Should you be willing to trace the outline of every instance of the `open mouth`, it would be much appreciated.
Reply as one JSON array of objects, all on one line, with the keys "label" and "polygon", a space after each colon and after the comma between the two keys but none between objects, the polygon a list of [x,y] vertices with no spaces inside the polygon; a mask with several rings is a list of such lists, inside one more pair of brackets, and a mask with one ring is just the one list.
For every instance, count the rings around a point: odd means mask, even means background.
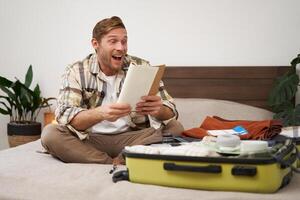
[{"label": "open mouth", "polygon": [[113,55],[112,58],[117,61],[121,61],[122,60],[122,56],[117,55]]}]

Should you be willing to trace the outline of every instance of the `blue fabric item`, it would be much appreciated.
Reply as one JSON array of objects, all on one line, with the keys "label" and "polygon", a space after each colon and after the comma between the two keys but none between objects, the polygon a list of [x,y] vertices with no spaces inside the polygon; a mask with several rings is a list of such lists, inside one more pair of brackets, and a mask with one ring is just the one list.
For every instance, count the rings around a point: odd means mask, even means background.
[{"label": "blue fabric item", "polygon": [[237,126],[232,129],[237,133],[235,134],[243,135],[248,133],[248,131],[242,126]]}]

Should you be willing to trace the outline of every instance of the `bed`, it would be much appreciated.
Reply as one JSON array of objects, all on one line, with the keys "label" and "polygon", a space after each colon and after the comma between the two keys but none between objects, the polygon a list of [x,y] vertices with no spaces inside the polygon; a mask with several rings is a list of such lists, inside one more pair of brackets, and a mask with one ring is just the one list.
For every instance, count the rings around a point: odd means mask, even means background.
[{"label": "bed", "polygon": [[[300,194],[299,186],[300,182],[300,175],[295,174],[290,184],[286,187],[273,194],[264,194],[233,192],[211,191],[174,188],[159,186],[138,184],[125,181],[113,183],[109,172],[112,166],[111,165],[89,164],[64,163],[54,158],[48,154],[41,153],[42,147],[39,140],[16,147],[0,151],[0,199],[74,199],[93,199],[126,200],[159,199],[169,200],[210,199],[264,199],[268,200],[285,199],[296,199]],[[215,115],[229,119],[241,119],[256,120],[269,119],[272,117],[272,113],[266,109],[266,104],[261,99],[250,98],[247,104],[247,98],[242,99],[243,102],[239,103],[236,99],[227,99],[223,97],[208,97],[197,92],[197,96],[189,96],[189,94],[183,94],[180,88],[184,88],[183,84],[188,84],[193,87],[203,80],[195,79],[195,73],[191,73],[194,78],[191,82],[187,81],[184,83],[174,81],[174,76],[180,69],[183,75],[179,77],[189,79],[183,74],[192,71],[199,70],[199,68],[189,69],[172,68],[171,71],[166,72],[165,79],[170,91],[174,93],[176,102],[180,115],[179,119],[183,124],[185,128],[197,127],[206,116]],[[200,86],[208,86],[203,81],[197,90],[201,90]],[[120,166],[118,170],[126,168],[124,166]],[[254,103],[256,107],[250,104]],[[251,73],[251,69],[247,70]]]}]

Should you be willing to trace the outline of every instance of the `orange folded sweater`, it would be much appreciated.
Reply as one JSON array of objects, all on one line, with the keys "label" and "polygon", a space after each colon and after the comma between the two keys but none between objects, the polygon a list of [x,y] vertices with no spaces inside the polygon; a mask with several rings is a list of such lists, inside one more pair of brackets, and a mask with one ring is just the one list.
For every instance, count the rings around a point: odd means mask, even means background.
[{"label": "orange folded sweater", "polygon": [[183,133],[184,135],[197,138],[202,138],[205,136],[209,135],[207,131],[208,130],[214,130],[231,129],[237,126],[243,126],[248,132],[247,134],[241,135],[240,136],[241,140],[242,139],[263,140],[270,139],[277,135],[281,132],[282,125],[281,121],[277,120],[250,121],[246,120],[228,120],[215,116],[211,117],[206,117],[206,118],[200,126],[199,128],[194,128],[186,130]]}]

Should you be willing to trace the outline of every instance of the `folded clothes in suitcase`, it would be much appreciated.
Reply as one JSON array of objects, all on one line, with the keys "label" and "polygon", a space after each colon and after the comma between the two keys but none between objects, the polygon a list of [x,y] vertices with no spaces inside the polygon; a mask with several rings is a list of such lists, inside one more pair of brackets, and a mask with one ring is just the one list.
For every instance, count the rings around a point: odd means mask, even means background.
[{"label": "folded clothes in suitcase", "polygon": [[297,171],[296,164],[298,153],[294,143],[290,140],[286,140],[273,146],[268,152],[260,153],[253,155],[224,156],[214,157],[164,155],[152,153],[153,154],[143,153],[133,153],[125,150],[123,153],[126,159],[126,164],[127,170],[115,172],[113,176],[113,181],[126,180],[137,183],[150,184],[165,186],[209,190],[238,191],[264,193],[271,193],[276,191],[290,182],[294,170]]}]

